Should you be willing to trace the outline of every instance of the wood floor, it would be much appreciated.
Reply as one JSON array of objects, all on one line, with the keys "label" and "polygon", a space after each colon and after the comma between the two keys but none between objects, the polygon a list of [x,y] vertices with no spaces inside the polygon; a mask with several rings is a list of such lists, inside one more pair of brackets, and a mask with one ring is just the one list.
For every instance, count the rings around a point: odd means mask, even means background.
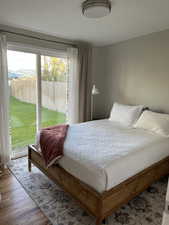
[{"label": "wood floor", "polygon": [[36,205],[13,175],[11,174],[9,170],[6,170],[4,175],[0,178],[0,191],[2,195],[2,200],[0,203],[0,225],[48,225],[50,224],[48,220],[45,216]]}]

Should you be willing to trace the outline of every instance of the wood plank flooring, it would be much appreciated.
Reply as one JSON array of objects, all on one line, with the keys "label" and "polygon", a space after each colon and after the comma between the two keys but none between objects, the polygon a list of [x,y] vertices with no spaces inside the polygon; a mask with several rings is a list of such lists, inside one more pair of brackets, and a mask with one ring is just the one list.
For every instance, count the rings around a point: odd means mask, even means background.
[{"label": "wood plank flooring", "polygon": [[25,191],[21,185],[17,180],[11,173],[9,170],[6,170],[4,175],[0,178],[0,191],[2,195],[2,200],[0,203],[0,225],[50,225],[49,221],[48,220],[39,208],[29,196]]}]

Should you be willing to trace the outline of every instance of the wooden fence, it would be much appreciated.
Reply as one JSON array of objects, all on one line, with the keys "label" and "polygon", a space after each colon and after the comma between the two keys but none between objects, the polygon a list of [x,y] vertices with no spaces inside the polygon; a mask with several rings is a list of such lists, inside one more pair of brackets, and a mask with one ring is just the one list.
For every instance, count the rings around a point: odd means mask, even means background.
[{"label": "wooden fence", "polygon": [[[67,97],[67,87],[65,82],[56,82],[42,81],[42,106],[51,110],[54,110],[60,112],[66,113]],[[23,78],[15,79],[11,80],[10,85],[11,89],[11,96],[15,96],[18,100],[29,103],[36,104],[37,97],[36,78],[32,77],[28,77],[30,78]]]}]

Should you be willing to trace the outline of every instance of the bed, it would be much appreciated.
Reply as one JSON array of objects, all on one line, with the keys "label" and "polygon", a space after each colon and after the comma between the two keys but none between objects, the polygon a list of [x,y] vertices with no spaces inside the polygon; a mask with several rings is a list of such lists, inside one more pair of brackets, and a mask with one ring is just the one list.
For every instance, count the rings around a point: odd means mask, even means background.
[{"label": "bed", "polygon": [[165,138],[159,135],[140,129],[131,128],[124,126],[117,122],[113,122],[107,119],[105,120],[98,120],[79,124],[71,125],[68,131],[67,137],[64,144],[64,156],[54,165],[47,169],[42,158],[41,153],[36,147],[32,145],[28,147],[28,160],[29,170],[31,170],[31,162],[35,165],[54,181],[58,183],[61,187],[75,198],[83,208],[96,217],[96,225],[100,225],[105,218],[122,205],[144,190],[156,180],[169,173],[169,138]]}]

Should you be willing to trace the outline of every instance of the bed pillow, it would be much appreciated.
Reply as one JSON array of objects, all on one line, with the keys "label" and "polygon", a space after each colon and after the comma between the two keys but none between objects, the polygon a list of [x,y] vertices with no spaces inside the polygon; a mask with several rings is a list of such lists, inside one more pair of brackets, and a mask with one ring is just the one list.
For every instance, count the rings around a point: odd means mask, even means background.
[{"label": "bed pillow", "polygon": [[138,119],[140,115],[141,114],[144,107],[141,105],[137,106],[133,106],[120,104],[115,102],[112,108],[109,120],[116,122],[119,122],[124,125],[128,126],[132,126]]},{"label": "bed pillow", "polygon": [[135,128],[142,128],[149,131],[153,132],[166,137],[169,137],[169,114],[155,113],[157,112],[148,111],[144,111],[138,120],[134,125]]}]

